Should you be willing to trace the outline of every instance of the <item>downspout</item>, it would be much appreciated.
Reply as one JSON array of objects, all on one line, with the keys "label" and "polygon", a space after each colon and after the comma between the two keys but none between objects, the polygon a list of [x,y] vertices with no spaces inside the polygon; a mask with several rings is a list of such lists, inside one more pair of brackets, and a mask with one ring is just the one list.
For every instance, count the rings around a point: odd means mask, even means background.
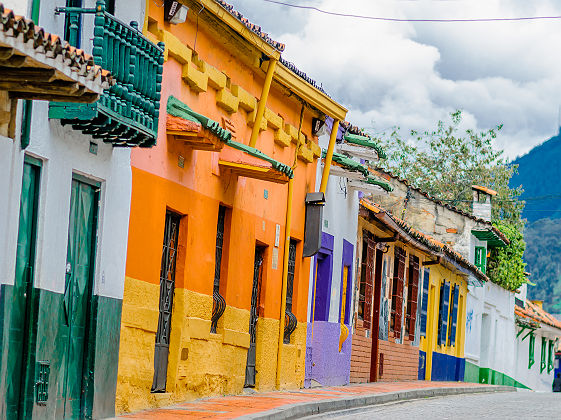
[{"label": "downspout", "polygon": [[277,62],[277,60],[273,58],[269,58],[269,63],[263,87],[260,100],[258,106],[254,123],[251,134],[249,145],[251,147],[255,147],[259,133],[268,97],[274,74]]},{"label": "downspout", "polygon": [[[288,274],[290,238],[292,215],[294,177],[289,179],[288,184],[285,235],[283,258],[282,286],[281,291],[281,304],[279,322],[278,349],[277,354],[276,379],[276,388],[280,390],[281,380],[281,374],[282,356],[284,341],[285,318],[286,306],[286,301]],[[295,148],[294,162],[292,167],[293,171],[296,169],[298,152],[301,146],[300,144]],[[298,139],[302,128],[304,110],[304,105],[302,105],[298,134]]]},{"label": "downspout", "polygon": [[329,143],[325,159],[324,165],[320,187],[320,192],[325,194],[327,186],[332,159],[335,145],[339,126],[339,120],[334,120]]},{"label": "downspout", "polygon": [[[26,149],[30,143],[31,120],[32,116],[32,100],[24,100],[22,108],[22,123],[20,141],[21,149]],[[40,0],[32,0],[31,9],[31,18],[37,26],[39,20]]]}]

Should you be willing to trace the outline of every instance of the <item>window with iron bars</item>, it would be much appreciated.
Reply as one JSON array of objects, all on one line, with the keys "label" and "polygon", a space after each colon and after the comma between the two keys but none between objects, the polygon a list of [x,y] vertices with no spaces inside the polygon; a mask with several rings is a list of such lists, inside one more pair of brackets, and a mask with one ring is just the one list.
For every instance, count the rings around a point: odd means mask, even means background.
[{"label": "window with iron bars", "polygon": [[215,256],[215,268],[213,288],[213,306],[211,320],[211,333],[217,333],[217,324],[224,312],[226,307],[226,303],[224,298],[220,292],[222,265],[224,245],[225,225],[228,211],[227,207],[220,205],[219,207],[217,225]]},{"label": "window with iron bars", "polygon": [[286,299],[285,320],[284,338],[283,342],[286,344],[290,343],[291,334],[295,331],[297,324],[297,320],[295,316],[292,312],[293,294],[296,260],[296,255],[297,241],[291,238],[288,253],[288,267]]}]

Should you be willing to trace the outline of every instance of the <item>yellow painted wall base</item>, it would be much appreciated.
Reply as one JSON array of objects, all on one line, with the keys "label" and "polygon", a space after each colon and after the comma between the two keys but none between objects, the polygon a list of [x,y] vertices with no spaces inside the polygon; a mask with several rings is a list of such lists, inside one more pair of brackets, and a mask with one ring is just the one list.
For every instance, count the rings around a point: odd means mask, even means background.
[{"label": "yellow painted wall base", "polygon": [[[243,389],[249,339],[249,311],[228,306],[218,325],[218,334],[210,334],[210,318],[212,310],[212,296],[202,294],[183,289],[175,289],[172,321],[170,351],[168,361],[167,394],[150,394],[154,369],[153,363],[158,314],[159,285],[149,283],[127,277],[126,281],[121,330],[121,339],[116,404],[116,413],[121,413],[162,406],[208,396],[241,393]],[[257,372],[256,389],[261,390],[275,389],[277,342],[279,320],[260,318],[257,324],[256,366]],[[306,323],[300,323],[292,336],[292,343],[285,346],[282,366],[281,389],[295,389],[303,386],[305,370]]]}]

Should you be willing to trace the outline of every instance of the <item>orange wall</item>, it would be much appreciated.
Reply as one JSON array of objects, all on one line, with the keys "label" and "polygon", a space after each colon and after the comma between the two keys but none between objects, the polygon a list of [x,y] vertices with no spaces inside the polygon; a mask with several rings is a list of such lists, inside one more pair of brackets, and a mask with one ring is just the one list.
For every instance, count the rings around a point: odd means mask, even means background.
[{"label": "orange wall", "polygon": [[[181,251],[179,255],[176,286],[211,295],[213,286],[216,225],[219,203],[233,208],[227,265],[225,298],[228,305],[248,310],[250,303],[255,241],[268,245],[262,291],[264,317],[279,318],[282,273],[282,263],[286,210],[287,185],[234,176],[227,172],[219,173],[218,160],[232,152],[227,146],[220,152],[192,150],[173,138],[166,139],[166,103],[169,95],[174,95],[196,111],[219,122],[225,117],[236,125],[236,141],[248,144],[251,130],[246,123],[246,114],[243,110],[231,115],[216,106],[216,91],[209,87],[207,91],[196,95],[181,78],[182,66],[170,56],[164,67],[158,142],[153,149],[136,149],[132,150],[133,186],[127,266],[127,276],[153,283],[159,283],[160,264],[166,207],[186,216],[182,222],[180,239]],[[233,84],[238,84],[259,99],[264,72],[253,70],[239,62],[233,54],[206,33],[204,25],[199,25],[196,48],[200,58],[227,74]],[[299,160],[295,173],[293,216],[291,236],[302,241],[305,217],[304,194],[315,190],[316,163],[306,164]],[[300,242],[297,258],[297,270],[294,288],[293,311],[300,322],[306,320],[309,259],[301,259],[302,247]],[[271,92],[267,106],[282,116],[287,123],[298,126],[301,104],[274,87]],[[186,24],[174,25],[163,24],[163,9],[148,1],[150,16],[158,19],[160,29],[168,30],[192,48],[195,32],[193,20],[189,18]],[[274,144],[272,130],[260,133],[256,148],[290,166],[294,162],[295,144],[285,148]],[[272,270],[272,257],[276,223],[281,225],[278,269]],[[312,113],[306,110],[302,131],[310,138]],[[179,155],[185,158],[184,169],[178,166]],[[268,190],[268,199],[264,198],[264,190]]]}]

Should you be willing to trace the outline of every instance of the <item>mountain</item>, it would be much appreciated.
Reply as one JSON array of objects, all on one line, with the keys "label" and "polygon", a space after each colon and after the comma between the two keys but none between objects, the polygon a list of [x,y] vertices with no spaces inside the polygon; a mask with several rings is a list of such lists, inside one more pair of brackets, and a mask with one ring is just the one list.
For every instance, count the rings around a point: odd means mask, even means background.
[{"label": "mountain", "polygon": [[527,202],[523,215],[530,222],[544,218],[561,219],[561,133],[533,148],[528,154],[514,160],[513,163],[519,165],[518,174],[511,179],[510,186],[514,188],[522,185],[524,190],[521,198]]},{"label": "mountain", "polygon": [[511,180],[510,184],[512,188],[522,185],[524,192],[521,197],[527,203],[523,215],[528,221],[524,234],[526,245],[524,259],[527,264],[526,270],[531,273],[530,281],[536,285],[528,288],[529,299],[544,300],[544,310],[554,313],[561,313],[561,159],[561,133],[533,148],[528,154],[516,159],[513,163],[519,165],[518,172]]}]

